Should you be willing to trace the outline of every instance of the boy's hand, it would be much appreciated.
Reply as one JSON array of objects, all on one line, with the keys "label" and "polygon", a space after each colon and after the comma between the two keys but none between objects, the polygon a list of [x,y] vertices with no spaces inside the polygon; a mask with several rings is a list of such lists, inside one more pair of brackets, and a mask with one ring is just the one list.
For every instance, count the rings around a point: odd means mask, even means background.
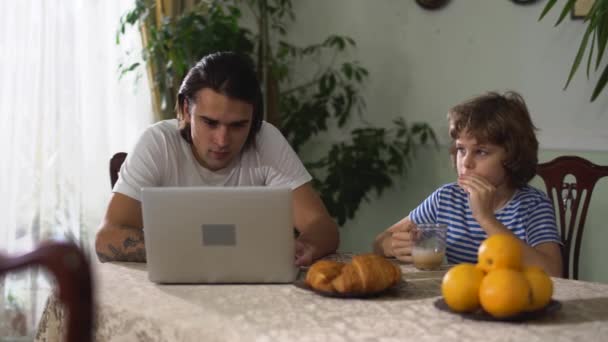
[{"label": "boy's hand", "polygon": [[401,224],[392,227],[387,230],[391,233],[391,237],[387,240],[389,240],[389,247],[391,251],[393,256],[399,260],[405,262],[412,262],[412,251],[414,244],[412,237],[412,231],[415,227],[414,223],[408,219]]},{"label": "boy's hand", "polygon": [[476,175],[469,175],[467,176],[460,176],[458,179],[458,183],[469,195],[469,205],[471,209],[473,217],[479,222],[489,218],[494,218],[494,209],[493,207],[497,188],[484,178]]}]

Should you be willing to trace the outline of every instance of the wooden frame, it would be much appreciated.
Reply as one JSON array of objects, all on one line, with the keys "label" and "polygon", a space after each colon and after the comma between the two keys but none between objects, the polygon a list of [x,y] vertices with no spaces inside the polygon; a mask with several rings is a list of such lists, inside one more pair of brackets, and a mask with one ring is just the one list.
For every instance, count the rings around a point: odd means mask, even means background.
[{"label": "wooden frame", "polygon": [[575,19],[584,19],[587,15],[592,7],[595,1],[596,0],[576,0],[574,5],[572,9],[572,18]]}]

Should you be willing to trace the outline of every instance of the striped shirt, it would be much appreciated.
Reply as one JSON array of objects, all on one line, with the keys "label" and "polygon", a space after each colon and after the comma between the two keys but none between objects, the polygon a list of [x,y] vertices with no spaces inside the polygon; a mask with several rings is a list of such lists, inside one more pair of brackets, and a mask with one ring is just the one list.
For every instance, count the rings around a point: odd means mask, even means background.
[{"label": "striped shirt", "polygon": [[[468,202],[468,194],[456,183],[450,183],[439,188],[408,215],[415,224],[424,223],[443,223],[448,226],[446,254],[448,263],[459,263],[463,262],[476,263],[478,246],[488,236],[473,217]],[[495,217],[513,233],[532,247],[542,243],[551,242],[561,244],[555,218],[555,213],[551,203],[545,194],[537,189],[528,185],[517,190],[511,200],[503,207],[495,212]]]}]

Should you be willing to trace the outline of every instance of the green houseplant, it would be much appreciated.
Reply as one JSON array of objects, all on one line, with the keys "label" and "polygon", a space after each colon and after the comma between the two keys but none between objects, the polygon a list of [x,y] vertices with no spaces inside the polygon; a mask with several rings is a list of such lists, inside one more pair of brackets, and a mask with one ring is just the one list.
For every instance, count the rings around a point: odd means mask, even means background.
[{"label": "green houseplant", "polygon": [[[285,40],[289,22],[296,20],[291,0],[241,0],[200,2],[189,11],[173,17],[153,18],[158,0],[136,0],[136,7],[121,19],[118,38],[127,26],[139,23],[144,37],[143,60],[155,66],[149,75],[159,90],[160,111],[165,119],[174,117],[173,110],[178,83],[190,66],[207,53],[219,50],[235,50],[249,55],[256,61],[265,96],[266,118],[281,130],[313,176],[314,184],[331,215],[342,225],[354,216],[361,202],[368,199],[372,190],[379,194],[392,184],[392,177],[405,173],[418,145],[436,141],[435,134],[428,124],[419,122],[410,124],[401,118],[395,119],[391,128],[375,127],[363,120],[365,104],[359,92],[369,76],[367,70],[356,61],[346,60],[346,52],[356,46],[352,38],[333,34],[318,44],[299,47]],[[307,143],[322,136],[332,141],[316,158],[305,152]],[[246,9],[256,21],[255,32],[241,26],[242,14]],[[295,70],[303,65],[308,68],[310,77],[294,81]],[[329,138],[328,129],[333,126],[348,137],[339,141]],[[121,67],[123,73],[135,71],[142,64],[138,61]],[[330,61],[319,64],[312,62],[321,59]]]},{"label": "green houseplant", "polygon": [[[585,18],[586,28],[568,76],[564,89],[567,88],[574,75],[577,71],[583,60],[586,51],[588,50],[586,65],[586,74],[588,79],[593,68],[594,73],[599,70],[608,41],[608,0],[595,0],[589,12]],[[608,81],[608,64],[603,69],[593,91],[590,101],[594,101],[604,89]],[[572,10],[577,0],[567,0],[563,7],[555,25],[559,25]],[[538,20],[542,20],[545,16],[556,4],[557,0],[549,0],[545,6]]]}]

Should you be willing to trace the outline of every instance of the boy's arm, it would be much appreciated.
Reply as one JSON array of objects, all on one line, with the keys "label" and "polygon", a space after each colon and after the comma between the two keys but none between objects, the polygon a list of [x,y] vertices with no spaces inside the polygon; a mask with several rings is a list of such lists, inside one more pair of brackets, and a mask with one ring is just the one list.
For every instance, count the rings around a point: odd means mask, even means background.
[{"label": "boy's arm", "polygon": [[563,269],[562,262],[561,249],[559,244],[552,242],[545,243],[542,243],[534,247],[532,247],[525,245],[523,256],[525,263],[529,265],[536,265],[544,269],[550,276],[563,277],[562,271]]},{"label": "boy's arm", "polygon": [[[496,234],[508,234],[515,236],[508,228],[495,218],[493,205],[496,188],[484,178],[477,176],[459,177],[458,183],[469,193],[469,204],[474,218],[489,236]],[[527,265],[535,265],[541,267],[551,276],[561,276],[562,270],[562,262],[561,253],[558,243],[552,242],[542,243],[535,247],[532,247],[523,241],[521,242],[523,253],[523,262]]]},{"label": "boy's arm", "polygon": [[[526,265],[533,265],[541,267],[549,276],[562,277],[562,263],[561,250],[559,244],[551,242],[542,243],[534,247],[531,246],[518,238],[521,243],[523,255],[523,263]],[[490,218],[487,220],[483,220],[479,222],[480,226],[485,230],[488,236],[496,234],[508,234],[517,237],[505,226],[495,218]]]},{"label": "boy's arm", "polygon": [[111,198],[104,219],[96,236],[95,247],[98,258],[101,262],[116,261],[145,262],[146,258],[144,244],[143,225],[141,203],[134,199],[120,193],[114,192]]}]

